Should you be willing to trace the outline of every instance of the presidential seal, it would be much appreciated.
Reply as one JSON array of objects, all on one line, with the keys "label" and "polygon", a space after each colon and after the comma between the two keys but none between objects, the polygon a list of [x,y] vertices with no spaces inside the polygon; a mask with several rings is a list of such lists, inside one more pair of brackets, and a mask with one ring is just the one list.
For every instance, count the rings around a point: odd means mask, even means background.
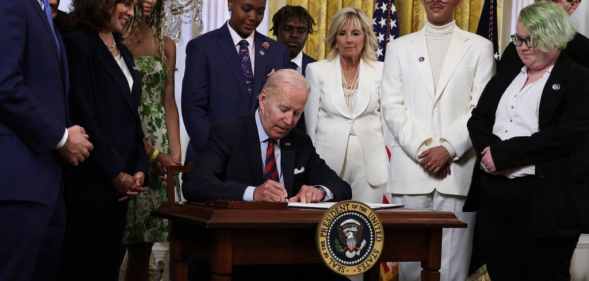
[{"label": "presidential seal", "polygon": [[323,261],[330,269],[339,274],[349,276],[364,273],[377,263],[383,248],[384,236],[384,232],[383,227],[375,212],[368,206],[364,203],[353,201],[342,201],[329,208],[319,223],[317,231],[317,246]]}]

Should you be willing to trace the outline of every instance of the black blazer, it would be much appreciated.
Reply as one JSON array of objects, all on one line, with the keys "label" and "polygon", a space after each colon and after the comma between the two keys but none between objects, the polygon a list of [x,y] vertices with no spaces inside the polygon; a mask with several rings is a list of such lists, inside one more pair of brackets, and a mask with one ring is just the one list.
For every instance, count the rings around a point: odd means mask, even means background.
[{"label": "black blazer", "polygon": [[316,61],[315,59],[311,57],[304,53],[303,52],[302,67],[302,75],[305,76],[306,74],[306,68],[309,63],[312,63]]},{"label": "black blazer", "polygon": [[[474,149],[479,156],[486,146],[490,146],[494,162],[498,171],[534,164],[536,176],[545,184],[537,188],[537,193],[530,195],[530,200],[535,200],[537,220],[547,224],[541,227],[549,228],[556,225],[559,219],[575,217],[577,223],[586,224],[589,217],[589,213],[583,211],[589,203],[586,188],[576,184],[582,181],[586,164],[581,163],[578,154],[585,149],[584,140],[589,130],[589,71],[573,62],[566,55],[561,54],[550,74],[542,94],[539,111],[539,132],[527,137],[516,137],[502,141],[491,132],[495,121],[495,114],[500,98],[520,70],[517,66],[507,68],[495,76],[487,85],[468,123],[468,128]],[[464,208],[465,212],[478,210],[481,200],[481,177],[486,176],[477,164],[474,171],[472,184]]]},{"label": "black blazer", "polygon": [[127,172],[131,175],[140,170],[145,173],[148,161],[143,142],[143,134],[138,112],[141,87],[141,78],[136,70],[131,53],[123,44],[120,36],[116,35],[115,40],[133,78],[134,82],[131,92],[125,76],[107,48],[103,43],[96,32],[76,31],[64,35],[68,52],[72,90],[70,95],[71,115],[73,123],[84,127],[94,145],[94,149],[88,159],[69,174],[69,180],[79,184],[84,183],[100,183],[112,187],[112,179],[120,172]]},{"label": "black blazer", "polygon": [[[589,39],[581,34],[577,32],[575,36],[568,44],[563,53],[570,57],[573,61],[585,67],[589,68]],[[504,51],[498,64],[497,70],[500,72],[504,69],[521,68],[523,65],[518,55],[514,44],[510,43]]]},{"label": "black blazer", "polygon": [[[245,189],[249,186],[258,186],[264,182],[258,134],[254,114],[232,122],[218,123],[212,128],[208,144],[198,159],[194,161],[194,166],[183,186],[184,192],[187,199],[193,201],[222,200],[242,200]],[[335,202],[351,198],[351,189],[349,185],[338,177],[317,154],[308,136],[296,129],[295,129],[280,141],[281,153],[281,167],[285,187],[290,197],[295,195],[303,184],[325,186],[333,192]],[[302,172],[294,174],[295,169]]]}]

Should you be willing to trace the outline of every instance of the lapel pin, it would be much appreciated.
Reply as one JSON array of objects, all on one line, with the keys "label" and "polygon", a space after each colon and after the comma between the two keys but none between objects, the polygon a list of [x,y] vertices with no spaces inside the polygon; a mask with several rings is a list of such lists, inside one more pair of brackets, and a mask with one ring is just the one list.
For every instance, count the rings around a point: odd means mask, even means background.
[{"label": "lapel pin", "polygon": [[552,84],[552,89],[556,91],[560,90],[560,84],[556,83],[554,84]]},{"label": "lapel pin", "polygon": [[289,142],[285,142],[284,145],[286,147],[290,147],[291,145],[291,143]]},{"label": "lapel pin", "polygon": [[419,63],[420,62],[422,62],[426,59],[425,58],[421,56],[421,57],[418,58]]},{"label": "lapel pin", "polygon": [[270,43],[266,41],[262,43],[261,46],[263,50],[260,50],[259,54],[263,56],[264,54],[265,56],[265,51],[263,51],[269,49],[270,45]]}]

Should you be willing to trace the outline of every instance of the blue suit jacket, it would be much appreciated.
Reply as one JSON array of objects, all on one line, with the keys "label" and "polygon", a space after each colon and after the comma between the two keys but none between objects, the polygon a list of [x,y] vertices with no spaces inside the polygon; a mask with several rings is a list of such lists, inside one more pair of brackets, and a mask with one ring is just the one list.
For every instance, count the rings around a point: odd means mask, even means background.
[{"label": "blue suit jacket", "polygon": [[316,61],[315,59],[311,57],[304,53],[303,52],[302,69],[302,75],[305,76],[306,74],[306,68],[309,63],[312,63]]},{"label": "blue suit jacket", "polygon": [[267,74],[274,69],[289,68],[288,52],[286,47],[256,32],[254,39],[255,49],[254,94],[247,94],[244,77],[241,72],[239,56],[233,43],[227,24],[219,29],[207,33],[189,42],[187,49],[186,70],[183,81],[182,104],[183,117],[188,134],[191,139],[192,149],[199,150],[207,143],[209,129],[212,122],[231,120],[253,112],[257,105],[257,97],[265,82]]},{"label": "blue suit jacket", "polygon": [[67,124],[67,93],[68,77],[66,59],[63,45],[58,34],[59,49],[52,34],[46,16],[37,1],[1,0],[0,5],[0,68],[0,154],[3,158],[0,170],[0,201],[6,200],[29,201],[52,205],[55,201],[62,185],[60,165],[55,150],[56,146],[62,137]]}]

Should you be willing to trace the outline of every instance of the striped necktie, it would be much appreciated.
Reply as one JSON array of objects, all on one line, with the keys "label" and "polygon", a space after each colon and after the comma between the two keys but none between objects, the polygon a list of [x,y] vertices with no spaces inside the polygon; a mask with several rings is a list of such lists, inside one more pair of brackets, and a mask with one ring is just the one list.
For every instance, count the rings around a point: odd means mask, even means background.
[{"label": "striped necktie", "polygon": [[277,168],[274,149],[276,142],[276,141],[272,139],[268,139],[267,142],[266,159],[264,169],[264,178],[273,180],[277,182],[279,181],[279,176]]}]

